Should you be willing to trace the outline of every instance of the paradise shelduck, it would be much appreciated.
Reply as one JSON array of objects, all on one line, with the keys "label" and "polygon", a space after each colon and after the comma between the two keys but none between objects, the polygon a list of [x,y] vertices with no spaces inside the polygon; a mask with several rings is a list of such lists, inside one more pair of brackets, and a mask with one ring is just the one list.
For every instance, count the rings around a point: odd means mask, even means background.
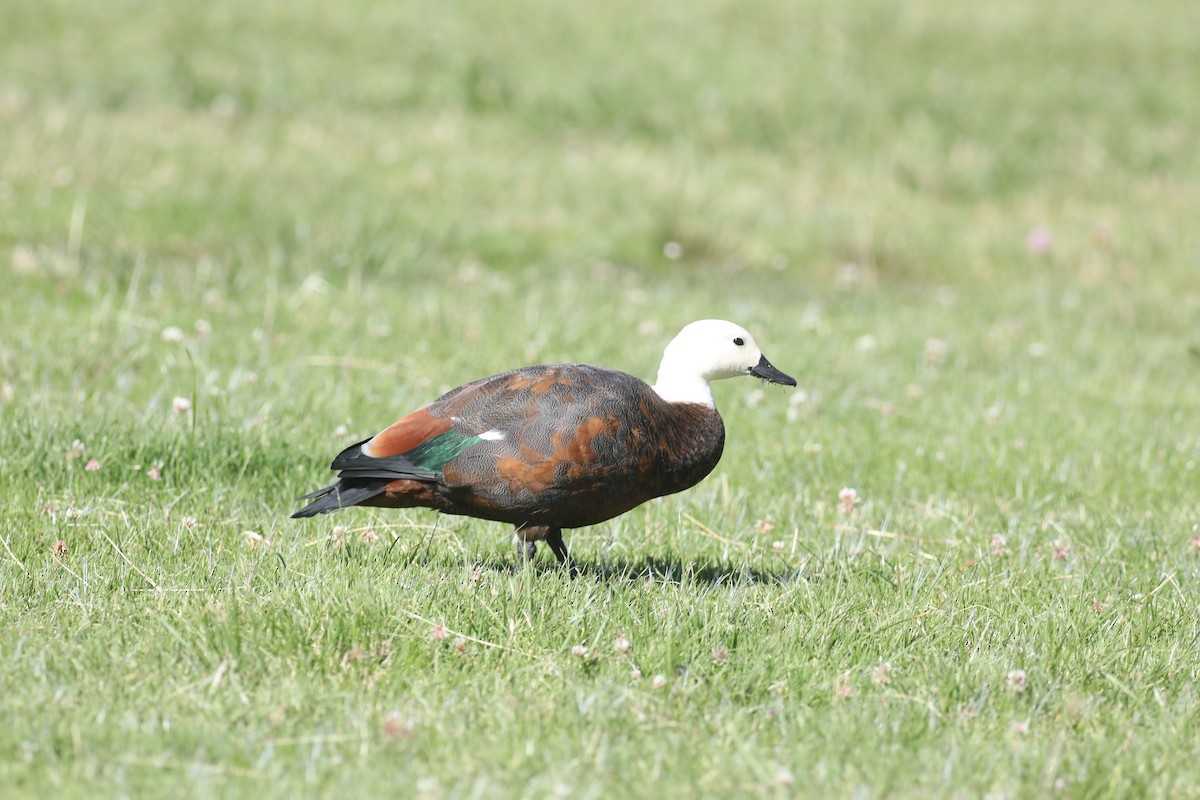
[{"label": "paradise shelduck", "polygon": [[667,345],[653,386],[625,372],[582,364],[530,365],[457,387],[365,441],[350,446],[338,455],[330,468],[339,471],[339,481],[302,498],[313,501],[292,517],[307,517],[357,505],[397,508],[428,507],[446,513],[506,522],[517,526],[519,558],[532,559],[537,541],[545,541],[560,562],[575,570],[563,541],[561,529],[588,526],[613,518],[651,499],[685,490],[702,480],[718,463],[724,445],[724,426],[714,404],[709,381],[743,375],[755,376],[772,383],[793,386],[797,381],[773,367],[745,329],[723,320],[701,320],[688,325]]}]

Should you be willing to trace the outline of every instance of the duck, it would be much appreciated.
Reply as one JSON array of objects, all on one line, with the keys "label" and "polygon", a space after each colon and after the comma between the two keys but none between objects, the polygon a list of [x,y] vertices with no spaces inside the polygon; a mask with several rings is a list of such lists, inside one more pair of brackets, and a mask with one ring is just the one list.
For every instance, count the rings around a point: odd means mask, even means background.
[{"label": "duck", "polygon": [[363,441],[347,447],[331,462],[337,482],[299,498],[310,502],[291,516],[302,519],[355,506],[435,509],[439,512],[507,523],[515,526],[519,562],[532,562],[539,542],[547,545],[559,563],[576,575],[578,571],[564,543],[562,531],[600,524],[653,499],[693,488],[715,468],[724,450],[725,430],[710,387],[712,381],[748,375],[772,384],[795,386],[797,381],[772,365],[747,330],[727,320],[707,319],[688,323],[665,347],[654,385],[624,371],[585,364],[552,364],[520,367],[459,386]]}]

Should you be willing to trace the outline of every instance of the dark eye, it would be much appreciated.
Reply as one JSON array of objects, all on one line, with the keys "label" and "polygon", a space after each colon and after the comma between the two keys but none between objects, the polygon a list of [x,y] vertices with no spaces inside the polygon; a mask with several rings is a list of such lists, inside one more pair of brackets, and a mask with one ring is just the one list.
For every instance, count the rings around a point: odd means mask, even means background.
[{"label": "dark eye", "polygon": [[737,346],[744,346],[744,341],[742,337],[735,337],[732,342]]}]

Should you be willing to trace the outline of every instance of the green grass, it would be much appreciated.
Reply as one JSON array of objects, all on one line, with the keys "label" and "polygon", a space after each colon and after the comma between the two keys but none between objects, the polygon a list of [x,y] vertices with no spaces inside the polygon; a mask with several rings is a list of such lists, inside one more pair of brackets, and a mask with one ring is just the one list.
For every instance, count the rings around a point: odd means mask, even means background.
[{"label": "green grass", "polygon": [[[499,4],[160,3],[15,0],[0,10],[0,542],[0,780],[5,796],[435,796],[1200,797],[1200,302],[1198,5],[1189,2],[949,4],[930,2]],[[577,359],[652,377],[663,345],[684,322],[713,315],[750,327],[774,363],[801,381],[797,392],[731,380],[715,387],[729,435],[723,463],[701,486],[569,537],[584,575],[571,581],[543,553],[533,569],[517,570],[506,526],[424,512],[353,511],[301,523],[287,518],[341,447],[464,381],[526,363]],[[1039,225],[1054,237],[1046,253],[1026,246]],[[861,498],[850,514],[838,507],[843,486]]]}]

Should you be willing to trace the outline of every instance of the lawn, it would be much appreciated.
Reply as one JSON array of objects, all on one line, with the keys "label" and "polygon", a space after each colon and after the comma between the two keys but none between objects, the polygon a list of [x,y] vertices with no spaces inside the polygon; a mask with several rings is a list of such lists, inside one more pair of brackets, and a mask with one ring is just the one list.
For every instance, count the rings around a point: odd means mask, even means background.
[{"label": "lawn", "polygon": [[[1069,797],[1200,797],[1200,99],[1200,5],[1182,0],[984,4],[849,2],[376,3],[11,0],[0,9],[0,681],[0,783],[5,797]],[[581,360],[652,378],[664,344],[689,320],[726,317],[750,329],[796,390],[728,380],[713,389],[728,431],[722,464],[698,487],[567,537],[582,574],[571,580],[544,551],[530,569],[518,567],[508,526],[429,512],[357,509],[297,522],[297,496],[327,484],[333,455],[459,383],[523,364]]]}]

